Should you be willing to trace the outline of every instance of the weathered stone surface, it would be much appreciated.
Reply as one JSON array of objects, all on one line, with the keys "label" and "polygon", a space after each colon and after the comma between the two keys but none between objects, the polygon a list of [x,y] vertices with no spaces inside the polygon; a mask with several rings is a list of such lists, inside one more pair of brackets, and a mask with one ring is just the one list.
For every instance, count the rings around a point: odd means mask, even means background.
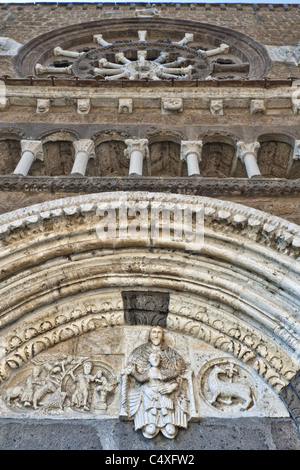
[{"label": "weathered stone surface", "polygon": [[[74,449],[175,450],[218,449],[299,450],[299,263],[300,247],[299,184],[300,100],[298,23],[300,11],[297,5],[162,4],[155,5],[77,4],[2,5],[2,52],[0,58],[0,108],[0,265],[0,449]],[[13,39],[16,49],[7,49]]]},{"label": "weathered stone surface", "polygon": [[110,420],[98,422],[98,420],[58,422],[46,423],[42,421],[35,421],[29,424],[17,420],[13,422],[1,419],[0,424],[0,450],[103,450],[116,451],[115,456],[122,456],[122,451],[128,451],[152,450],[177,452],[181,450],[191,451],[206,450],[300,450],[299,436],[293,423],[289,418],[275,419],[261,419],[257,418],[234,420],[230,419],[224,420],[215,419],[204,419],[201,423],[191,423],[189,429],[180,431],[176,441],[171,441],[159,434],[152,442],[146,439],[134,431],[131,423],[127,423],[117,420]]}]

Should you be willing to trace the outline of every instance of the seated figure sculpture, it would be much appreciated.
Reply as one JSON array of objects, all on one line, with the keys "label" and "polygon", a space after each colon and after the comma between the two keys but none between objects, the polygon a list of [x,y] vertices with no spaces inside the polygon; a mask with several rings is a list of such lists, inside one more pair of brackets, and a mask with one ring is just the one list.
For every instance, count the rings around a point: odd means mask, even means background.
[{"label": "seated figure sculpture", "polygon": [[133,353],[127,367],[122,373],[126,376],[126,384],[131,376],[131,386],[128,390],[128,401],[129,415],[134,418],[135,430],[141,429],[143,434],[147,438],[153,438],[161,431],[166,437],[171,439],[175,437],[178,431],[178,427],[187,427],[189,408],[186,393],[186,377],[185,373],[186,367],[185,362],[179,354],[165,344],[163,328],[159,327],[153,327],[150,332],[148,343],[139,346]]}]

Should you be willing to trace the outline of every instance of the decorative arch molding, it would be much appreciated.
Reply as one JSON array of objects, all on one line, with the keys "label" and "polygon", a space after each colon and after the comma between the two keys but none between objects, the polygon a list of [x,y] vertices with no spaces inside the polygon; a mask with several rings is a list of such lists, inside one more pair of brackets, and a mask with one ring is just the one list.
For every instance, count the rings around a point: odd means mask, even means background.
[{"label": "decorative arch molding", "polygon": [[37,138],[42,140],[43,143],[50,142],[63,141],[67,141],[72,142],[76,140],[78,140],[78,135],[72,130],[64,129],[66,130],[58,130],[52,129],[54,130],[48,131],[37,137]]},{"label": "decorative arch molding", "polygon": [[125,142],[125,140],[131,138],[132,136],[126,132],[113,130],[107,130],[92,135],[92,139],[95,143],[95,145],[99,145],[99,144],[111,141],[116,141]]},{"label": "decorative arch molding", "polygon": [[54,49],[58,45],[64,49],[80,47],[93,41],[93,35],[101,33],[107,41],[128,40],[137,35],[138,30],[148,29],[153,34],[165,31],[167,35],[176,35],[175,39],[182,39],[187,32],[193,34],[206,44],[217,47],[222,43],[226,43],[231,47],[233,54],[245,62],[249,63],[249,78],[258,78],[266,76],[271,66],[271,60],[266,49],[260,44],[242,33],[227,28],[205,23],[201,23],[188,20],[180,20],[164,18],[124,18],[98,21],[77,24],[51,31],[35,38],[23,46],[15,58],[15,68],[19,75],[25,77],[34,74],[35,65],[39,62],[43,63],[51,57]]},{"label": "decorative arch molding", "polygon": [[[231,355],[251,368],[278,394],[284,394],[299,371],[300,241],[300,227],[287,221],[241,205],[209,198],[141,192],[115,192],[56,200],[8,213],[0,216],[1,256],[1,327],[0,338],[1,344],[0,379],[3,384],[15,372],[41,353],[70,339],[78,337],[89,332],[126,324],[121,292],[135,291],[168,293],[170,297],[165,330],[193,338]],[[147,208],[152,204],[165,204],[169,208],[190,204],[203,210],[204,218],[203,228],[204,242],[200,249],[189,250],[185,240],[130,236],[124,239],[101,236],[101,210],[118,209],[122,200],[130,202],[130,207]]]}]

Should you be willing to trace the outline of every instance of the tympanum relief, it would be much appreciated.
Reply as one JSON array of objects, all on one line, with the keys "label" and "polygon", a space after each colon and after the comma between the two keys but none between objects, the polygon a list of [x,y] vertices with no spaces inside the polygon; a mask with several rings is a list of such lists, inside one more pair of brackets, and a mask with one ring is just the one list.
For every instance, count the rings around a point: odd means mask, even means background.
[{"label": "tympanum relief", "polygon": [[120,419],[131,422],[136,432],[149,439],[161,434],[169,439],[174,439],[179,432],[184,432],[195,421],[201,421],[203,417],[271,416],[276,415],[285,416],[286,410],[276,394],[247,366],[229,354],[225,354],[207,343],[156,325],[129,325],[124,324],[95,329],[75,338],[68,339],[47,350],[36,355],[20,368],[15,368],[11,376],[1,384],[0,411],[2,417],[18,417],[54,419]]},{"label": "tympanum relief", "polygon": [[38,357],[32,363],[32,368],[21,374],[3,394],[5,404],[11,409],[15,411],[21,410],[34,412],[40,414],[68,414],[73,411],[94,413],[105,412],[108,408],[118,384],[118,379],[109,366],[99,361],[85,357],[77,357],[45,354]]}]

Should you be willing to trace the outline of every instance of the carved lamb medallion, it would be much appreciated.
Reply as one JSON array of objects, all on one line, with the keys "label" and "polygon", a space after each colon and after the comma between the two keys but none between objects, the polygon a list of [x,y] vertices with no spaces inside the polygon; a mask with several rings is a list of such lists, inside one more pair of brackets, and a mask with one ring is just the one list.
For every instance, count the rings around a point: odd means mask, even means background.
[{"label": "carved lamb medallion", "polygon": [[220,358],[211,363],[207,364],[201,372],[199,380],[200,386],[200,393],[206,402],[221,412],[225,412],[231,414],[240,413],[248,410],[255,405],[257,397],[257,392],[255,383],[248,373],[238,364],[228,358]]}]

